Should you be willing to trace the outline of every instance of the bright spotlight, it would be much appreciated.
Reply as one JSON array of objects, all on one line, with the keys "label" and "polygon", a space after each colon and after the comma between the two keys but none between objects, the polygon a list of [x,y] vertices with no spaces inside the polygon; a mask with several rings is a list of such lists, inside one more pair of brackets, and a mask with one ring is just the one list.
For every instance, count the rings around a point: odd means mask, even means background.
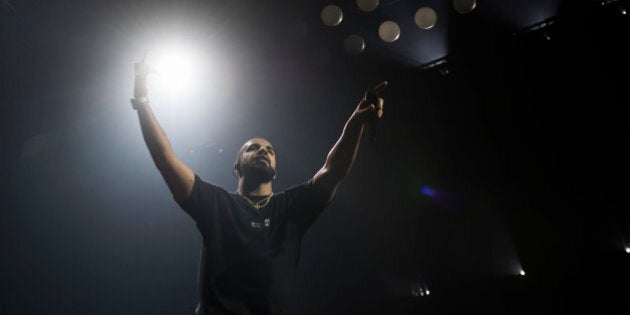
[{"label": "bright spotlight", "polygon": [[526,274],[524,270],[521,270],[520,273],[521,276],[525,276]]},{"label": "bright spotlight", "polygon": [[422,297],[430,295],[430,292],[426,284],[421,278],[418,277],[411,281],[411,292],[413,297]]},{"label": "bright spotlight", "polygon": [[155,76],[155,81],[163,91],[180,96],[186,94],[190,94],[201,79],[201,59],[195,50],[179,45],[173,45],[162,48],[153,50],[149,50],[147,62],[154,71]]},{"label": "bright spotlight", "polygon": [[630,254],[630,247],[626,246],[628,247],[625,247],[625,252],[629,254]]}]

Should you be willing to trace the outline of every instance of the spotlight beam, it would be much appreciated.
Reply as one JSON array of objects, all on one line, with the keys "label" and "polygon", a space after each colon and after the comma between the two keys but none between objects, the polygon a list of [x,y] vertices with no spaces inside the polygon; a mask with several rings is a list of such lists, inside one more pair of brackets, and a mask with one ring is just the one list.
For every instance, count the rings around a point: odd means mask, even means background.
[{"label": "spotlight beam", "polygon": [[201,59],[196,50],[191,47],[177,43],[162,46],[149,50],[148,57],[146,57],[149,71],[154,74],[154,81],[158,91],[161,91],[172,96],[180,97],[190,94],[194,94],[201,80],[202,65]]}]

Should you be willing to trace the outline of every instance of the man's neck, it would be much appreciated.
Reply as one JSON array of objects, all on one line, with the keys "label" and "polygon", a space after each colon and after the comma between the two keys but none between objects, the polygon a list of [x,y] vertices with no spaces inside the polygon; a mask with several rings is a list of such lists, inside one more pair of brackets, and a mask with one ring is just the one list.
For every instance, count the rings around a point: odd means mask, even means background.
[{"label": "man's neck", "polygon": [[259,183],[250,183],[244,178],[239,178],[238,187],[237,192],[242,195],[251,196],[266,196],[271,195],[273,191],[272,188],[272,183],[271,181]]}]

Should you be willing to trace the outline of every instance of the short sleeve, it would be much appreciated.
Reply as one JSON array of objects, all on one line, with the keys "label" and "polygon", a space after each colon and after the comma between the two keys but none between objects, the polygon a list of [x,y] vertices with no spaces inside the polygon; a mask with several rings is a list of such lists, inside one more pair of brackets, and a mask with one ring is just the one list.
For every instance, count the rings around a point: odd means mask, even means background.
[{"label": "short sleeve", "polygon": [[181,201],[177,200],[176,201],[182,209],[192,217],[195,222],[199,223],[204,221],[204,218],[208,218],[210,214],[214,209],[215,200],[220,188],[204,181],[196,174],[195,175],[194,184],[190,196],[186,199]]},{"label": "short sleeve", "polygon": [[322,191],[317,189],[313,184],[312,179],[308,181],[285,190],[288,199],[291,200],[291,205],[287,211],[288,219],[296,223],[303,235],[327,206],[329,203],[329,196]]}]

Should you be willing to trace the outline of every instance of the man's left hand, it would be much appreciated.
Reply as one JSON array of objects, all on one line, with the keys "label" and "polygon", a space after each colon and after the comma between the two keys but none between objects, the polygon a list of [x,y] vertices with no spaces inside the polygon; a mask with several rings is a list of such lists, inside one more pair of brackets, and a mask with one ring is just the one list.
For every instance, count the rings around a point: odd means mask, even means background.
[{"label": "man's left hand", "polygon": [[377,119],[382,117],[383,113],[384,99],[378,96],[385,90],[388,85],[388,81],[384,81],[380,83],[370,91],[367,91],[355,110],[354,114],[358,118],[363,122],[365,122],[369,119],[375,115]]}]

